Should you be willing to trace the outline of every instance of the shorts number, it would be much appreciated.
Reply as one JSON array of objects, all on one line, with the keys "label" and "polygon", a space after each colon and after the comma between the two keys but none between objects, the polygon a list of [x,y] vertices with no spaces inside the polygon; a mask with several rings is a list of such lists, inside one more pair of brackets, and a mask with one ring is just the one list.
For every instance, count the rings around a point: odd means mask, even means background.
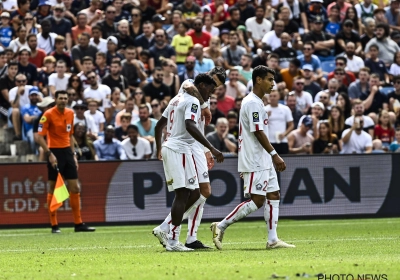
[{"label": "shorts number", "polygon": [[264,181],[264,186],[263,191],[266,192],[267,190],[268,182],[266,181]]}]

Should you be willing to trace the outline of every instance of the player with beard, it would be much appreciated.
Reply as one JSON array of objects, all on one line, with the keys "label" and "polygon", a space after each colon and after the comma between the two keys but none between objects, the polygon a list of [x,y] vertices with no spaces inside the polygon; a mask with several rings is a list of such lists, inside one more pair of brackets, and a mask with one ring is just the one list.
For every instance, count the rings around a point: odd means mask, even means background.
[{"label": "player with beard", "polygon": [[268,138],[268,115],[264,107],[262,99],[265,94],[269,94],[273,88],[274,84],[274,71],[266,66],[259,66],[254,69],[252,77],[253,81],[253,92],[249,93],[243,100],[240,112],[239,131],[239,151],[238,170],[242,175],[244,182],[244,196],[250,199],[240,204],[226,217],[220,222],[215,222],[211,224],[212,238],[217,249],[222,250],[222,241],[225,230],[234,223],[256,211],[263,206],[266,199],[267,199],[264,211],[264,215],[268,228],[268,238],[267,249],[280,248],[291,248],[296,246],[285,243],[278,239],[276,231],[279,209],[279,187],[275,167],[280,173],[287,168],[284,162],[274,149]]},{"label": "player with beard", "polygon": [[[169,190],[175,190],[175,198],[171,210],[171,217],[170,221],[167,225],[169,232],[167,237],[165,231],[159,231],[163,235],[162,244],[166,246],[167,251],[190,251],[194,249],[186,247],[179,242],[179,238],[182,219],[184,215],[193,211],[203,202],[200,197],[200,193],[198,189],[198,176],[196,176],[196,164],[191,149],[196,140],[209,149],[214,156],[216,156],[218,162],[222,162],[224,158],[221,152],[216,149],[208,142],[203,134],[198,128],[198,122],[201,118],[199,101],[185,92],[183,92],[172,99],[164,112],[162,117],[156,127],[156,134],[157,158],[163,161],[164,169]],[[199,74],[194,81],[194,85],[200,93],[203,99],[208,99],[211,95],[215,88],[216,84],[212,77],[207,74]],[[162,144],[163,148],[161,151],[161,140],[162,130],[167,124],[167,140]]]},{"label": "player with beard", "polygon": [[[204,205],[206,200],[211,194],[211,188],[208,170],[212,169],[214,165],[214,159],[209,149],[198,142],[196,142],[192,145],[191,150],[193,157],[195,163],[200,190],[200,197],[184,214],[183,219],[188,218],[188,233],[185,246],[194,249],[206,249],[210,248],[197,239],[197,230],[200,224],[202,217]],[[166,247],[167,235],[169,231],[169,225],[171,222],[171,214],[169,214],[162,224],[153,229],[153,233],[159,240],[162,245]],[[178,96],[187,93],[199,99],[203,102],[203,97],[193,83],[193,80],[186,80],[182,85],[179,91]],[[214,78],[217,87],[225,83],[226,75],[224,69],[221,67],[216,67],[207,73]],[[204,128],[207,123],[207,119],[202,119],[198,121],[198,128],[204,136]],[[207,109],[208,111],[208,102],[205,102]]]}]

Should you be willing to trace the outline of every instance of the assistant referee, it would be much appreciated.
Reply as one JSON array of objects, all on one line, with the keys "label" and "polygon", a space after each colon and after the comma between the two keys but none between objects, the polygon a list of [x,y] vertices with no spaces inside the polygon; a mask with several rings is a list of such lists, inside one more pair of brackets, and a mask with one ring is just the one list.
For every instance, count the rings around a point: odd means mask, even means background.
[{"label": "assistant referee", "polygon": [[[56,106],[46,111],[40,120],[37,140],[44,152],[47,159],[48,177],[50,188],[49,192],[47,196],[47,201],[52,229],[52,233],[61,233],[57,220],[56,211],[50,212],[50,206],[58,173],[56,167],[67,182],[70,195],[70,203],[73,213],[75,228],[75,232],[88,232],[95,231],[95,228],[89,227],[82,222],[80,210],[80,187],[78,183],[78,172],[77,174],[78,165],[74,150],[73,132],[74,122],[74,111],[66,107],[68,100],[68,95],[66,91],[55,91],[55,98]],[[43,136],[47,136],[47,144]]]}]

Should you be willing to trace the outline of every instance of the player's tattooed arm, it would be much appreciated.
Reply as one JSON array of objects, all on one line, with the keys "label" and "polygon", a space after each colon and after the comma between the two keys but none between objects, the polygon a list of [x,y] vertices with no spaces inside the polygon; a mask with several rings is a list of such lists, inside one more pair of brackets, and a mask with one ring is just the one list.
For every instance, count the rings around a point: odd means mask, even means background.
[{"label": "player's tattooed arm", "polygon": [[157,122],[155,129],[155,137],[157,152],[157,158],[160,160],[162,160],[161,153],[161,145],[162,131],[163,129],[167,124],[168,119],[164,117],[160,117],[162,118]]}]

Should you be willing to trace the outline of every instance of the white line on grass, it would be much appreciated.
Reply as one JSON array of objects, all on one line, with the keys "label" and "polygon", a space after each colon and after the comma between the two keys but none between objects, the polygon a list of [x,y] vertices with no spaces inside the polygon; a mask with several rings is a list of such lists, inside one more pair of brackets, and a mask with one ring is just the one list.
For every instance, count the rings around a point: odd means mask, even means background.
[{"label": "white line on grass", "polygon": [[[156,247],[160,247],[160,245],[126,245],[122,246],[102,246],[80,247],[59,247],[42,249],[40,248],[16,249],[4,249],[0,250],[0,253],[13,252],[35,252],[58,251],[71,251],[94,250],[131,249],[149,248]],[[299,240],[287,240],[288,242],[293,243],[301,243],[324,242],[328,242],[337,241],[341,242],[352,241],[370,241],[393,240],[399,240],[399,237],[375,237],[365,238],[361,237],[359,238],[341,238],[321,239]],[[222,243],[225,245],[235,245],[258,244],[265,244],[265,242],[258,241],[256,242],[230,242]]]}]

